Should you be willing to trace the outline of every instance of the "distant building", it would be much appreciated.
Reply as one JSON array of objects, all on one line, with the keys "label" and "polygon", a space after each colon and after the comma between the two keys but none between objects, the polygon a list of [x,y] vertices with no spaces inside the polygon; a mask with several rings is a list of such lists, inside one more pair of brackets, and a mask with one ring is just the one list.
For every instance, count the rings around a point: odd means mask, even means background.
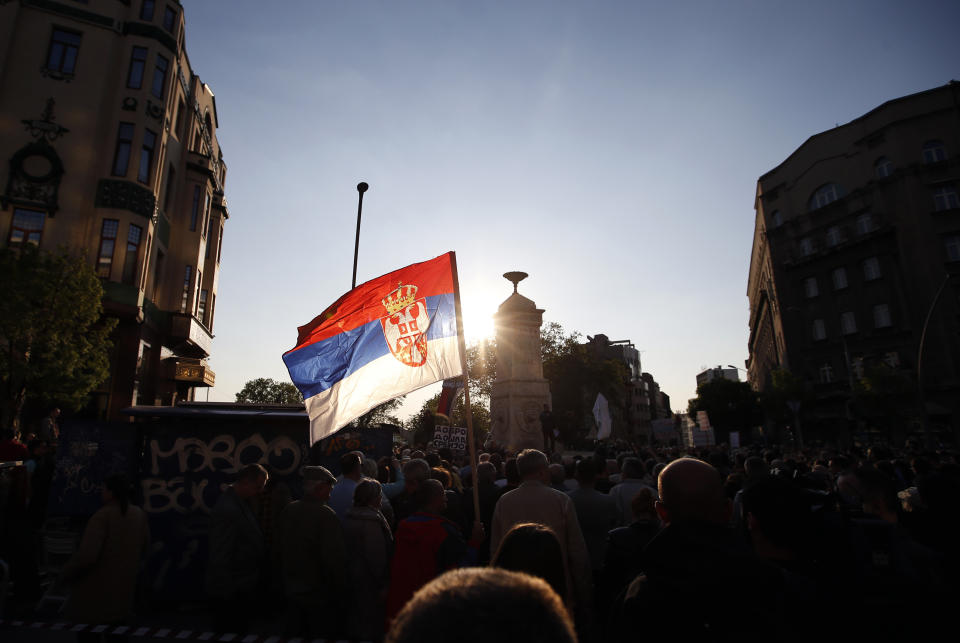
[{"label": "distant building", "polygon": [[[937,427],[960,428],[960,126],[960,83],[952,81],[947,85],[891,100],[848,123],[810,137],[784,161],[758,179],[755,200],[756,219],[747,292],[750,307],[748,372],[751,384],[761,392],[770,387],[775,369],[787,369],[807,382],[815,400],[803,407],[807,438],[844,439],[868,426],[887,425],[897,443],[920,424],[915,384],[921,380],[926,398],[925,412]],[[875,395],[872,408],[855,395],[859,382],[873,371],[885,373],[896,385]],[[919,347],[926,328],[921,374]]]},{"label": "distant building", "polygon": [[629,376],[625,384],[625,407],[616,411],[611,410],[614,417],[614,437],[635,439],[648,444],[652,436],[652,420],[672,417],[669,396],[662,392],[659,385],[650,373],[643,372],[639,352],[629,340],[612,341],[605,335],[600,334],[587,337],[588,341],[585,345],[590,353],[600,358],[618,361],[624,364]]},{"label": "distant building", "polygon": [[103,418],[122,419],[121,409],[136,404],[166,404],[193,399],[195,388],[213,386],[214,374],[207,365],[213,334],[223,230],[228,214],[224,190],[226,168],[216,135],[217,109],[213,92],[193,73],[184,45],[184,23],[180,2],[21,2],[0,2],[0,142],[0,242],[12,247],[30,243],[51,251],[63,246],[81,251],[103,280],[105,313],[118,318],[109,378],[95,394],[89,413]]},{"label": "distant building", "polygon": [[732,381],[739,381],[739,376],[736,368],[725,368],[718,366],[703,371],[696,376],[697,385],[698,389],[702,385],[715,379],[726,379]]}]

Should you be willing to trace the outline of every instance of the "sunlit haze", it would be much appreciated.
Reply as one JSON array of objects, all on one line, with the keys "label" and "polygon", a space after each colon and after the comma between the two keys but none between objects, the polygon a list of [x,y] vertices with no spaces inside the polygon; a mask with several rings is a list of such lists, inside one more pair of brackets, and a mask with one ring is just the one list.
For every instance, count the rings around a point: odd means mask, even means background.
[{"label": "sunlit haze", "polygon": [[[230,215],[225,231],[211,364],[217,378],[209,400],[232,400],[245,381],[262,376],[289,381],[280,355],[295,345],[296,330],[350,288],[359,181],[366,181],[358,270],[358,282],[453,249],[457,254],[467,341],[489,334],[495,309],[513,290],[501,274],[516,269],[531,274],[518,288],[566,330],[632,340],[677,411],[695,394],[695,375],[704,365],[745,365],[748,332],[747,275],[753,231],[755,182],[812,135],[855,118],[888,100],[960,79],[960,2],[452,2],[352,2],[208,0],[184,3],[190,64],[216,95]],[[414,412],[437,385],[410,396],[404,414]]]}]

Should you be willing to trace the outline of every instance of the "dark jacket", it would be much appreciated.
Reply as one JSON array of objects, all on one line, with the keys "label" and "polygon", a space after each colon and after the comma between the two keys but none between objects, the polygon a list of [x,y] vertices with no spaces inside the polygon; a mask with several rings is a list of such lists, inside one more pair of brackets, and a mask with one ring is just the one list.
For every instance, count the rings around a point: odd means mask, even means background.
[{"label": "dark jacket", "polygon": [[385,597],[389,581],[390,563],[393,551],[393,538],[390,528],[381,512],[369,507],[352,507],[346,513],[343,523],[344,533],[347,546],[349,578],[353,594],[350,612],[350,634],[361,640],[376,640],[382,637],[385,614]]},{"label": "dark jacket", "polygon": [[335,512],[326,504],[308,495],[302,500],[289,503],[280,516],[280,542],[282,561],[284,593],[288,598],[302,605],[328,605],[344,603],[349,596],[346,565],[346,550],[341,523]]},{"label": "dark jacket", "polygon": [[773,635],[783,631],[782,617],[784,577],[779,569],[755,557],[734,532],[726,527],[707,524],[672,524],[661,530],[644,551],[644,572],[629,585],[621,601],[614,607],[612,640],[633,641],[642,635],[647,640],[718,641],[769,641]]},{"label": "dark jacket", "polygon": [[209,532],[209,557],[206,575],[206,587],[209,595],[227,600],[237,594],[252,592],[259,584],[265,557],[265,546],[263,536],[255,515],[249,504],[235,494],[231,486],[218,499],[211,513]]},{"label": "dark jacket", "polygon": [[662,528],[658,520],[638,520],[628,526],[614,529],[608,532],[606,556],[604,560],[600,592],[602,602],[609,603],[639,574],[643,571],[643,550]]}]

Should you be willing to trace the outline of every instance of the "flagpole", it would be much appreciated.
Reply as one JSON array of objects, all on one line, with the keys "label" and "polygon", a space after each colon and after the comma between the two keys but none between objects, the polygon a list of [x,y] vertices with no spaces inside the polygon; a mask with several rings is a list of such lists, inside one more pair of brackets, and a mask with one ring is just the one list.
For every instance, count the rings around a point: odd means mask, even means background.
[{"label": "flagpole", "polygon": [[358,253],[360,228],[361,224],[362,205],[364,193],[368,190],[369,186],[366,182],[361,182],[357,185],[358,197],[358,208],[356,232],[355,243],[355,250],[354,257],[351,289],[356,288],[356,280]]},{"label": "flagpole", "polygon": [[466,349],[462,318],[458,272],[455,252],[451,252],[451,265],[454,288],[455,309],[458,340],[464,386],[465,411],[467,428],[467,438],[472,476],[473,501],[475,521],[481,521],[478,485],[478,465],[476,453],[472,419],[472,413],[466,355]]}]

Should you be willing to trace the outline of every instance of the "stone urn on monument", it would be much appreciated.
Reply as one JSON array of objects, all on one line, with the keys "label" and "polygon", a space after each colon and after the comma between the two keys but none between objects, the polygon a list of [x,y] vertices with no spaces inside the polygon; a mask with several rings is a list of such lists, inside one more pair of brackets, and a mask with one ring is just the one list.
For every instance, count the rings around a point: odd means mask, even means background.
[{"label": "stone urn on monument", "polygon": [[491,417],[491,437],[497,444],[515,452],[527,448],[545,449],[539,417],[545,406],[552,407],[548,380],[543,378],[540,338],[543,310],[537,308],[535,302],[517,293],[518,283],[528,276],[525,272],[509,272],[502,275],[514,285],[513,294],[500,305],[494,319],[497,348],[496,378],[492,385],[490,405]]}]

